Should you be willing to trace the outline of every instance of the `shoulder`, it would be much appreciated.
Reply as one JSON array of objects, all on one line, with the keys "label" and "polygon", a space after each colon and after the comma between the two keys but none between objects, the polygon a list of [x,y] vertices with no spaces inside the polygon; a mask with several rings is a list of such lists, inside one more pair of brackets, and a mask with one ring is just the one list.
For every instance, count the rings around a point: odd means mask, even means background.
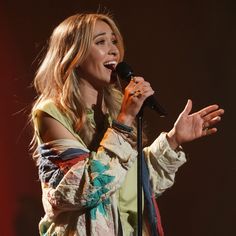
[{"label": "shoulder", "polygon": [[58,121],[68,128],[72,128],[72,122],[68,115],[60,109],[59,108],[55,103],[54,101],[50,100],[46,100],[41,102],[35,106],[32,112],[32,116],[33,120],[37,120],[41,118],[43,114],[51,117]]},{"label": "shoulder", "polygon": [[55,103],[55,102],[51,100],[47,100],[42,102],[41,102],[35,106],[32,112],[32,117],[35,129],[38,134],[40,138],[47,136],[47,138],[43,140],[50,141],[48,140],[67,138],[79,140],[82,144],[83,142],[78,134],[74,129],[72,120],[68,117],[66,113],[61,110]]},{"label": "shoulder", "polygon": [[43,112],[46,113],[54,118],[58,117],[57,116],[61,117],[59,116],[66,116],[64,115],[63,114],[61,110],[60,112],[60,110],[54,102],[55,101],[50,100],[46,100],[41,102],[35,106],[32,112],[33,116],[33,118],[37,116]]}]

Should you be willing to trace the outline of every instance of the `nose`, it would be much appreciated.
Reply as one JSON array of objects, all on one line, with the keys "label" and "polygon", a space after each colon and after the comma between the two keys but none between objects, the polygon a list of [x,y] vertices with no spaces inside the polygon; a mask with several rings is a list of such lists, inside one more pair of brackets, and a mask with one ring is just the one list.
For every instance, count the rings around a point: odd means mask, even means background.
[{"label": "nose", "polygon": [[110,55],[114,55],[115,56],[119,55],[119,50],[117,46],[113,43],[110,43],[109,54]]}]

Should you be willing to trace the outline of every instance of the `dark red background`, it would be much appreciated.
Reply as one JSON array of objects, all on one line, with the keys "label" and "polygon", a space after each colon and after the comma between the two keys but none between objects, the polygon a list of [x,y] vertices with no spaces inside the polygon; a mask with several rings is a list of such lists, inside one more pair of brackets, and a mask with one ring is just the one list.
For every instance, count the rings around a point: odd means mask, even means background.
[{"label": "dark red background", "polygon": [[37,177],[37,172],[28,150],[32,132],[28,123],[28,116],[35,93],[31,85],[38,62],[37,57],[45,44],[54,27],[66,17],[77,12],[92,11],[99,9],[111,11],[117,21],[125,40],[126,46],[126,59],[133,67],[136,73],[142,75],[151,82],[158,99],[168,110],[169,116],[164,119],[147,109],[145,115],[150,140],[154,139],[161,131],[170,129],[177,116],[184,106],[188,98],[192,98],[195,111],[211,103],[217,103],[226,110],[223,120],[218,126],[219,130],[217,135],[192,142],[184,146],[188,159],[188,163],[178,171],[175,186],[158,198],[166,236],[228,236],[235,235],[236,206],[235,202],[236,196],[235,183],[236,177],[235,144],[235,90],[236,60],[236,2],[232,0],[219,1],[201,0],[172,0],[166,1],[156,0],[136,1],[94,0],[74,1],[70,0],[12,1],[0,2],[0,37],[1,115],[1,175],[0,222],[1,236],[28,236],[37,235],[37,224],[43,214],[41,203],[41,195],[40,184]]}]

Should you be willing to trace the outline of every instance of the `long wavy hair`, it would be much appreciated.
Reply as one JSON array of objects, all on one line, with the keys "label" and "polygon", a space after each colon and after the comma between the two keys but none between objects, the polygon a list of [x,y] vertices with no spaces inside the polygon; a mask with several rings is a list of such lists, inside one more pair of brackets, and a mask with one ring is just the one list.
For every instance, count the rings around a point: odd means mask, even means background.
[{"label": "long wavy hair", "polygon": [[[38,95],[32,109],[32,114],[38,105],[48,99],[52,100],[62,112],[65,112],[73,122],[74,129],[84,141],[86,145],[89,145],[93,138],[95,131],[91,124],[86,117],[86,109],[80,91],[80,80],[76,72],[76,68],[83,62],[87,55],[92,41],[94,28],[97,21],[103,21],[109,25],[116,36],[118,49],[120,54],[120,62],[123,58],[124,54],[124,48],[122,36],[111,16],[107,14],[94,14],[76,14],[66,19],[55,28],[50,38],[47,52],[36,74],[34,81],[34,85]],[[110,114],[111,118],[115,119],[119,113],[123,95],[121,91],[116,86],[111,84],[104,89],[104,100]],[[36,134],[34,134],[34,139],[36,139]]]}]

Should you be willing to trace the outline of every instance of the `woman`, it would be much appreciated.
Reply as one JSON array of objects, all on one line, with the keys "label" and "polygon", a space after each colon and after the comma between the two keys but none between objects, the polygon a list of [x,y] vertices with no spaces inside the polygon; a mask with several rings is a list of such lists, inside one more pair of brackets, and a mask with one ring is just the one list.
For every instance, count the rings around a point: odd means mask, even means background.
[{"label": "woman", "polygon": [[[47,53],[35,77],[35,86],[39,95],[32,110],[32,116],[35,132],[34,139],[38,145],[34,157],[39,167],[39,175],[42,186],[42,197],[45,214],[39,225],[41,235],[135,235],[136,229],[137,204],[136,191],[137,160],[135,118],[145,99],[154,93],[149,83],[141,77],[134,77],[125,89],[124,94],[117,88],[116,77],[114,70],[118,62],[122,61],[124,53],[122,37],[111,17],[101,14],[77,14],[66,19],[55,29],[51,37]],[[212,126],[219,121],[223,111],[216,105],[209,106],[189,116],[192,107],[192,103],[190,99],[170,132],[161,134],[152,145],[143,149],[148,169],[152,191],[156,197],[173,184],[176,170],[186,161],[183,151],[179,148],[182,143],[217,132]],[[158,230],[151,233],[153,226],[144,224],[143,230],[148,234],[158,235]],[[144,206],[144,219],[147,219],[146,209]]]}]

